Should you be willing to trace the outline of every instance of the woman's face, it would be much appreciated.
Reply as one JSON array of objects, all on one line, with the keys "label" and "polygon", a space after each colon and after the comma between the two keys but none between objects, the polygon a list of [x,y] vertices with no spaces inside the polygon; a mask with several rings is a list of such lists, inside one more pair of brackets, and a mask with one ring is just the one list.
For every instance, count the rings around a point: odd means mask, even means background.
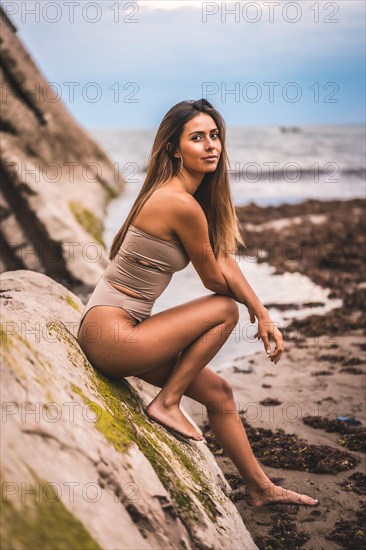
[{"label": "woman's face", "polygon": [[[216,170],[222,149],[220,138],[218,133],[219,131],[213,118],[205,113],[200,113],[185,124],[180,140],[179,151],[174,155],[182,157],[184,168],[189,171],[202,173],[213,172]],[[212,159],[206,158],[213,155]]]}]

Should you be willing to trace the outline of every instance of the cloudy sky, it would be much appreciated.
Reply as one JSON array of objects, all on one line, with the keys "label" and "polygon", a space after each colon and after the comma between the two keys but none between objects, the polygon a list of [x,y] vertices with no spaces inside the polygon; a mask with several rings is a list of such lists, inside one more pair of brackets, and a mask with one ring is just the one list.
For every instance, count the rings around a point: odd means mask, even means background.
[{"label": "cloudy sky", "polygon": [[220,111],[228,124],[234,126],[365,123],[365,2],[356,0],[326,1],[275,1],[207,2],[195,0],[84,1],[0,1],[18,30],[18,34],[47,80],[51,82],[70,111],[84,128],[139,128],[156,127],[167,110],[174,104],[184,99],[208,98]]}]

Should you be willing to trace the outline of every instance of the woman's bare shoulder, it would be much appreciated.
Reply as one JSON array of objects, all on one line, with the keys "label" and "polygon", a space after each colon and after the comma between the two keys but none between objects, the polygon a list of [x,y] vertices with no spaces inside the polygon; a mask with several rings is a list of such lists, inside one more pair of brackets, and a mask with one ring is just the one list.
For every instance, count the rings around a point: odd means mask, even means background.
[{"label": "woman's bare shoulder", "polygon": [[166,203],[169,208],[167,210],[174,213],[175,208],[183,206],[186,204],[195,203],[197,202],[192,195],[187,192],[183,190],[177,189],[173,186],[169,186],[167,185],[154,191],[151,197],[155,196],[155,200],[162,204],[163,202]]},{"label": "woman's bare shoulder", "polygon": [[[182,213],[190,209],[190,205],[198,204],[192,195],[185,191],[167,186],[154,191],[155,199],[151,205],[151,211],[155,210],[155,218],[156,220],[160,218],[160,224],[166,228],[161,230],[166,232],[175,240],[179,240],[176,231],[176,221],[178,217],[181,217]],[[161,216],[157,216],[159,212]]]},{"label": "woman's bare shoulder", "polygon": [[179,242],[175,230],[175,220],[179,212],[188,205],[189,201],[197,201],[188,193],[167,185],[155,190],[151,195],[135,218],[133,224],[138,228],[146,232],[161,238],[175,242]]}]

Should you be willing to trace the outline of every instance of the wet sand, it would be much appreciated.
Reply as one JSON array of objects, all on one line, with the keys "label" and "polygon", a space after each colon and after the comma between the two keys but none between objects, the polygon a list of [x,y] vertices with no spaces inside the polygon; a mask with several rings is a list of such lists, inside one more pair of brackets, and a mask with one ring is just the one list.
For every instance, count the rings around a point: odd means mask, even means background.
[{"label": "wet sand", "polygon": [[[272,364],[263,351],[247,357],[237,357],[232,367],[214,368],[232,384],[239,413],[244,423],[254,452],[266,473],[278,485],[320,499],[317,507],[278,504],[262,508],[252,508],[247,504],[245,487],[235,467],[217,443],[207,421],[207,414],[201,405],[185,398],[184,405],[202,430],[218,462],[234,491],[232,497],[248,529],[261,550],[300,548],[308,549],[364,548],[366,544],[365,405],[365,354],[366,350],[365,327],[365,200],[355,199],[350,201],[307,201],[301,204],[262,208],[252,205],[238,209],[247,241],[264,251],[269,242],[283,243],[271,257],[266,256],[279,274],[287,270],[305,273],[316,283],[331,289],[334,296],[343,298],[343,305],[321,317],[314,315],[287,325],[284,331],[285,352],[277,365]],[[296,243],[301,252],[296,261],[283,254],[284,243]],[[276,224],[268,225],[269,220],[277,220]],[[336,420],[340,416],[353,420]]]}]

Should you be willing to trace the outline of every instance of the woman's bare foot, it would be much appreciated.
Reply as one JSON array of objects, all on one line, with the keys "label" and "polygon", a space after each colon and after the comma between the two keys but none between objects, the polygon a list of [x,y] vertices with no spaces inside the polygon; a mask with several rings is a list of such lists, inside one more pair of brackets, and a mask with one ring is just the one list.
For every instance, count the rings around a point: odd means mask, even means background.
[{"label": "woman's bare foot", "polygon": [[160,404],[155,398],[146,408],[145,411],[148,416],[154,420],[167,427],[172,429],[186,438],[202,441],[203,437],[197,432],[193,426],[185,416],[177,405],[173,407],[168,408]]},{"label": "woman's bare foot", "polygon": [[248,501],[251,506],[258,507],[274,504],[282,503],[291,504],[302,504],[312,506],[317,505],[319,501],[310,497],[310,496],[300,494],[273,484],[274,483],[268,484],[267,482],[266,486],[261,488],[257,487],[248,489],[250,495]]}]

